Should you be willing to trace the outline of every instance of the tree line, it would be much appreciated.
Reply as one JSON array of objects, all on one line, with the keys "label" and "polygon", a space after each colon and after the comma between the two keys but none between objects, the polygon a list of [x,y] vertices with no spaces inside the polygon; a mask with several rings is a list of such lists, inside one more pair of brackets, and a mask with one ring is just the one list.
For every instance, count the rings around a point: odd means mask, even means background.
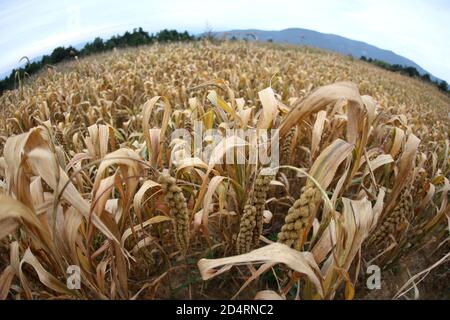
[{"label": "tree line", "polygon": [[419,72],[415,67],[408,66],[404,66],[397,64],[390,64],[386,62],[379,60],[365,57],[361,55],[360,60],[371,63],[379,67],[393,72],[397,72],[410,77],[417,78],[422,80],[433,84],[438,87],[441,91],[445,92],[449,92],[450,89],[446,81],[442,80],[443,81],[432,81],[430,74],[426,73],[422,75]]},{"label": "tree line", "polygon": [[[45,55],[38,61],[30,62],[27,58],[27,62],[25,66],[17,69],[13,69],[9,76],[0,81],[0,95],[6,90],[11,90],[17,87],[19,82],[18,80],[36,73],[44,67],[53,65],[60,62],[97,53],[108,51],[114,48],[134,47],[142,45],[146,45],[158,42],[162,43],[169,42],[192,41],[197,39],[186,31],[182,32],[165,29],[155,34],[146,32],[141,28],[136,28],[131,32],[126,32],[122,35],[116,35],[105,41],[99,37],[96,38],[91,42],[86,43],[82,49],[78,50],[72,46],[55,48],[50,55]],[[404,66],[397,64],[392,64],[379,60],[361,56],[360,60],[368,62],[387,70],[401,73],[408,76],[418,78],[434,84],[441,90],[448,93],[450,89],[446,81],[432,81],[429,74],[420,75],[416,68]],[[212,32],[207,33],[202,37],[212,40],[213,36]],[[236,38],[231,40],[237,40]]]},{"label": "tree line", "polygon": [[72,46],[66,47],[58,47],[53,50],[51,54],[45,55],[38,61],[30,62],[27,58],[27,62],[24,67],[13,69],[9,76],[0,81],[0,95],[6,90],[11,90],[17,87],[18,83],[18,79],[23,79],[25,75],[29,76],[36,73],[43,68],[47,66],[56,64],[60,62],[72,59],[76,57],[82,57],[111,50],[115,48],[133,47],[151,44],[157,42],[190,41],[195,40],[195,37],[186,31],[182,32],[175,30],[171,30],[165,29],[155,34],[150,34],[141,28],[136,28],[131,32],[126,32],[122,35],[116,35],[105,41],[99,37],[96,38],[91,42],[86,43],[82,49],[78,50]]}]

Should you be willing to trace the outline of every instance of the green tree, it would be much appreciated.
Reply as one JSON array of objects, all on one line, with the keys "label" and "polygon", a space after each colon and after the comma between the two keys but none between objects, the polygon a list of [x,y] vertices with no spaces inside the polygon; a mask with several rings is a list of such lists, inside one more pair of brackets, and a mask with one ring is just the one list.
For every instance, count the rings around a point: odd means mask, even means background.
[{"label": "green tree", "polygon": [[448,91],[448,83],[444,80],[443,80],[439,83],[438,88],[441,90],[445,92]]},{"label": "green tree", "polygon": [[87,43],[82,50],[82,53],[86,55],[92,54],[93,53],[100,52],[106,49],[104,41],[100,38],[98,37],[94,39],[95,40],[91,43]]}]

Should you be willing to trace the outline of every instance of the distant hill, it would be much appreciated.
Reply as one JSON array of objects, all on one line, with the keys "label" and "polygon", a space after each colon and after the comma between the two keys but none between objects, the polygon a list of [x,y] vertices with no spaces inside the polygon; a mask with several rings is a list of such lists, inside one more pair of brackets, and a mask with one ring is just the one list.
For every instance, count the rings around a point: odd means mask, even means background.
[{"label": "distant hill", "polygon": [[311,30],[298,28],[291,28],[279,31],[266,31],[254,29],[242,30],[234,30],[222,32],[215,32],[214,35],[219,38],[225,36],[228,38],[236,37],[238,39],[243,39],[265,41],[271,40],[276,43],[286,43],[300,45],[305,45],[324,49],[337,52],[346,55],[351,55],[356,58],[365,57],[384,61],[390,64],[397,64],[409,67],[415,67],[421,75],[428,73],[433,81],[441,81],[441,79],[437,78],[414,62],[389,50],[384,50],[361,41],[357,41],[333,34],[326,34]]}]

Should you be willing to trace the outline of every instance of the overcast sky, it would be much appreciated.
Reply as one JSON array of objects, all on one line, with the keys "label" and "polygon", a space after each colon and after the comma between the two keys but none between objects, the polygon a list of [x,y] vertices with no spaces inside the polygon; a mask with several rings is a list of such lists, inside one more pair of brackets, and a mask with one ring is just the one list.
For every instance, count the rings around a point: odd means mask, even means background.
[{"label": "overcast sky", "polygon": [[311,29],[321,32],[337,34],[351,39],[363,41],[381,48],[391,50],[414,61],[434,75],[450,83],[450,0],[307,0],[260,0],[256,1],[242,0],[158,0],[154,1],[122,0],[65,0],[60,1],[46,0],[0,0],[0,72],[2,76],[18,64],[19,59],[24,56],[31,58],[47,53],[59,45],[75,45],[98,36],[108,37],[140,26],[151,33],[166,28],[174,28],[180,31],[188,30],[192,33],[198,33],[205,30],[207,23],[216,31],[243,28],[253,28],[267,30],[278,30],[295,27]]}]

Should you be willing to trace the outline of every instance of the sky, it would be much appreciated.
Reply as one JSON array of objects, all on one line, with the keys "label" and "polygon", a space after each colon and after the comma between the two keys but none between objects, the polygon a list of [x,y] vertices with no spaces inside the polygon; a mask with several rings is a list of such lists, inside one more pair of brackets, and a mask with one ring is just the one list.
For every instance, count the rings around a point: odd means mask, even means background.
[{"label": "sky", "polygon": [[0,73],[2,77],[14,67],[19,66],[19,61],[24,55],[31,59],[50,52],[56,47],[80,44],[100,36],[105,38],[138,27],[150,32],[156,32],[165,28],[170,28],[193,33],[202,33],[208,26],[215,31],[224,31],[232,29],[246,29],[281,30],[287,28],[304,28],[326,33],[332,33],[371,44],[394,52],[412,60],[434,75],[450,83],[450,0],[275,0],[228,0],[224,1],[208,0],[98,0],[64,0],[60,1],[48,0],[0,0]]}]

